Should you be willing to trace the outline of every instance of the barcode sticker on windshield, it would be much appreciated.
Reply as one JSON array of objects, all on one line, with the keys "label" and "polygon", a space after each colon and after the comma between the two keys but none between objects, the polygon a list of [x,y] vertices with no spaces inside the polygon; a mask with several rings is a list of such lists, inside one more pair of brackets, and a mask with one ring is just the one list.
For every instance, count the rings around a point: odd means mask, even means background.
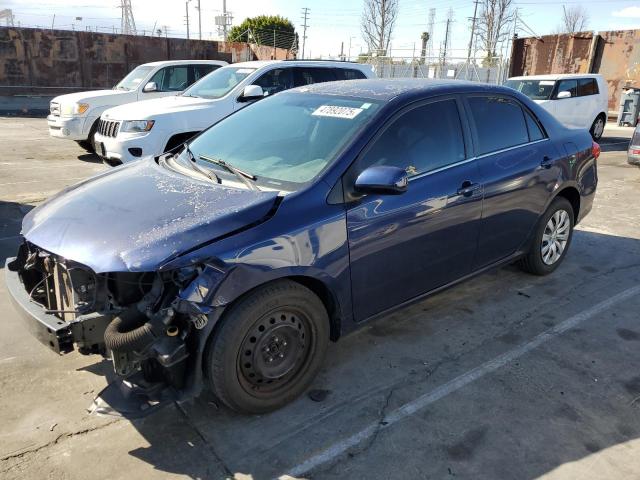
[{"label": "barcode sticker on windshield", "polygon": [[333,117],[337,118],[352,119],[362,112],[362,108],[356,108],[340,106],[322,105],[315,110],[312,115],[317,116]]}]

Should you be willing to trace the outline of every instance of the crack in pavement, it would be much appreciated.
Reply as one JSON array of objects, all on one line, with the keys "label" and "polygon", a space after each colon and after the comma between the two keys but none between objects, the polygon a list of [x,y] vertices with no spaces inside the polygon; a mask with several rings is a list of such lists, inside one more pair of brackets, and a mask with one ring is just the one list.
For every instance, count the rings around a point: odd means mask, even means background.
[{"label": "crack in pavement", "polygon": [[[20,459],[32,454],[37,453],[53,446],[64,440],[102,429],[119,422],[124,419],[119,418],[104,424],[91,427],[81,430],[73,432],[65,432],[58,435],[51,441],[33,448],[10,454],[0,457],[0,462],[6,462],[10,460]],[[12,465],[7,468],[0,469],[0,472],[6,472],[12,469],[16,465]]]}]

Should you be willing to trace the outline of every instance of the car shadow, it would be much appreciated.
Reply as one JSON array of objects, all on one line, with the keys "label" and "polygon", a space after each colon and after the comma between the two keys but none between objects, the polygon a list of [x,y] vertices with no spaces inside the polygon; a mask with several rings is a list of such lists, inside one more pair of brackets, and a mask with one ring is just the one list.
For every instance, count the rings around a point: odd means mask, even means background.
[{"label": "car shadow", "polygon": [[89,163],[95,163],[99,164],[102,163],[102,160],[97,154],[93,153],[87,153],[89,152],[78,155],[78,160]]},{"label": "car shadow", "polygon": [[602,137],[598,143],[599,143],[602,152],[626,152],[629,146],[630,138],[626,137]]},{"label": "car shadow", "polygon": [[[489,272],[381,319],[330,346],[324,368],[312,387],[330,392],[320,404],[306,395],[274,413],[257,416],[240,415],[220,406],[213,396],[205,392],[197,399],[180,406],[170,406],[148,418],[131,422],[150,445],[128,452],[132,456],[152,465],[156,470],[198,478],[219,478],[243,474],[252,479],[274,478],[318,452],[362,430],[367,425],[385,418],[384,413],[457,377],[461,364],[466,370],[529,341],[565,318],[559,312],[559,304],[572,305],[579,311],[599,301],[588,297],[587,288],[606,298],[640,282],[640,240],[577,230],[569,257],[556,273],[547,277],[531,277],[510,266]],[[631,405],[640,393],[640,379],[635,372],[619,368],[620,355],[629,366],[640,361],[627,339],[640,339],[640,333],[627,332],[615,337],[616,343],[603,346],[606,353],[598,359],[600,370],[606,366],[606,402],[593,394],[555,398],[547,392],[582,387],[582,371],[573,371],[575,386],[565,377],[541,370],[510,378],[499,390],[513,391],[544,383],[545,394],[534,398],[512,398],[506,411],[492,404],[483,404],[472,394],[458,395],[456,408],[438,424],[430,412],[416,412],[419,434],[392,448],[419,449],[412,454],[436,470],[433,478],[442,478],[453,461],[477,478],[504,478],[504,472],[518,472],[517,478],[534,479],[563,465],[578,461],[603,450],[640,437],[640,416],[630,416],[621,405]],[[484,420],[496,444],[486,444],[486,457],[479,452],[456,456],[458,451],[466,452],[472,447],[443,444],[443,436],[449,439],[460,425],[475,425]],[[570,331],[560,337],[552,355],[574,354]],[[572,438],[557,442],[558,429],[570,423]],[[351,470],[352,475],[363,478],[385,478],[382,473]],[[365,453],[370,446],[366,439],[362,451],[357,444],[345,462]],[[447,399],[441,399],[425,410],[446,409]],[[492,411],[491,419],[480,420],[477,416],[480,411]],[[392,427],[386,435],[397,432],[413,423],[408,420],[404,427]],[[205,450],[193,449],[193,438],[204,444]],[[386,452],[382,431],[375,442]],[[586,364],[592,365],[592,352],[583,352]],[[389,407],[392,392],[403,398]],[[397,477],[411,476],[400,467]],[[603,251],[616,252],[606,258],[598,254]],[[536,457],[536,461],[522,463],[522,458]],[[193,430],[185,432],[183,420]]]}]

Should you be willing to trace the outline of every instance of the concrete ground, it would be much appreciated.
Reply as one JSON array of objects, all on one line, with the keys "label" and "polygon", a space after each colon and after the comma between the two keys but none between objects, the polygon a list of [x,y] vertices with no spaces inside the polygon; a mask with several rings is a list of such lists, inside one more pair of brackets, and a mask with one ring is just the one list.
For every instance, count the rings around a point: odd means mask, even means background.
[{"label": "concrete ground", "polygon": [[[376,322],[330,346],[325,366],[313,386],[315,395],[305,395],[284,409],[264,416],[239,416],[219,406],[207,395],[187,404],[171,406],[139,422],[89,415],[86,410],[95,394],[106,385],[109,363],[74,353],[59,357],[36,342],[21,325],[8,300],[3,278],[0,274],[0,425],[0,477],[5,479],[168,478],[354,478],[587,479],[640,478],[640,169],[626,165],[625,152],[631,129],[608,127],[599,166],[600,183],[593,211],[579,227],[565,263],[553,275],[542,278],[526,275],[512,266],[490,272]],[[73,143],[49,139],[43,119],[0,119],[0,144],[4,146],[0,163],[0,261],[15,251],[20,220],[26,211],[56,190],[105,168]]]}]

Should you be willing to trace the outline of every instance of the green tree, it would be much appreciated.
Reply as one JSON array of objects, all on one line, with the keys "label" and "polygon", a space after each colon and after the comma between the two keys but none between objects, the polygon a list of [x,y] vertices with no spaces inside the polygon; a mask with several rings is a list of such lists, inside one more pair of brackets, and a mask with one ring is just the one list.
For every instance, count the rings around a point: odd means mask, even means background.
[{"label": "green tree", "polygon": [[297,48],[298,36],[291,21],[281,16],[262,15],[251,18],[247,18],[239,25],[232,27],[228,35],[228,40],[238,42],[255,43],[263,45],[268,45],[286,49]]}]

